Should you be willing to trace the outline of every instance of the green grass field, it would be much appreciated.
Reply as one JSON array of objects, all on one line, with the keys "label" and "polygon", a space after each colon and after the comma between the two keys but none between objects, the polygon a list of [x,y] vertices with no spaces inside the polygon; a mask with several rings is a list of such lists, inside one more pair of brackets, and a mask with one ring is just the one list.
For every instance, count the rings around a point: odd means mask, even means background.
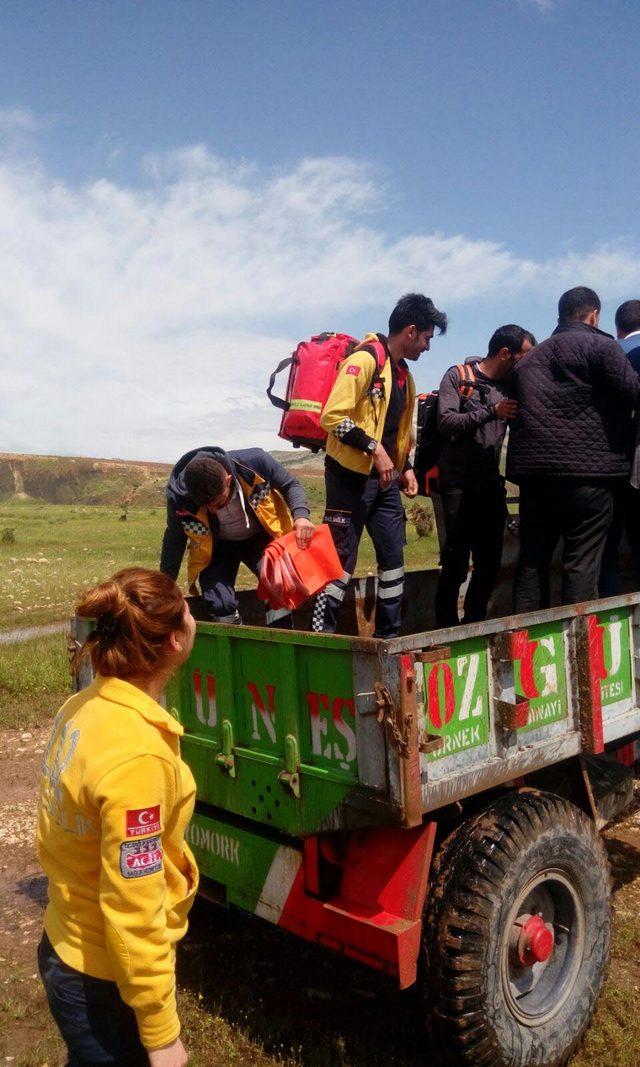
[{"label": "green grass field", "polygon": [[[164,508],[130,507],[125,521],[121,521],[122,507],[27,502],[0,503],[0,631],[64,620],[72,614],[75,598],[82,588],[102,580],[121,567],[133,564],[156,568],[165,524]],[[437,547],[434,535],[419,540],[414,526],[408,522],[406,565],[410,570],[433,566],[437,558]],[[315,522],[322,519],[324,486],[320,478],[305,478],[304,482]],[[375,558],[369,537],[364,535],[356,573],[375,572]],[[256,579],[242,568],[239,580],[240,587],[250,587]]]},{"label": "green grass field", "polygon": [[65,632],[44,637],[0,646],[0,728],[14,728],[18,729],[45,725],[71,692],[71,682],[67,644],[68,638]]},{"label": "green grass field", "polygon": [[[67,620],[73,613],[75,599],[82,588],[102,580],[121,567],[133,564],[157,567],[165,520],[164,508],[129,507],[126,520],[122,521],[123,507],[13,501],[0,504],[0,632]],[[67,694],[69,685],[67,638],[65,633],[0,647],[0,726],[29,726],[45,721]],[[412,570],[434,565],[438,555],[434,534],[419,540],[414,526],[408,522],[407,566]],[[303,478],[314,521],[321,521],[324,503],[322,478]],[[369,536],[364,534],[358,564],[358,574],[375,573],[375,558]],[[238,584],[245,588],[255,585],[255,577],[242,567]],[[186,582],[186,565],[180,578]]]}]

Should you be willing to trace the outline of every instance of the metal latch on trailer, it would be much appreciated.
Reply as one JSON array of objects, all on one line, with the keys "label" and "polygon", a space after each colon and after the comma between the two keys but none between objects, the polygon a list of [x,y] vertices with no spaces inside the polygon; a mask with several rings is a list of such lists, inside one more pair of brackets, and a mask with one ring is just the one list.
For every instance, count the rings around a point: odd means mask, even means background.
[{"label": "metal latch on trailer", "polygon": [[[377,716],[378,722],[386,724],[389,729],[391,737],[402,756],[408,756],[410,735],[413,722],[413,714],[406,714],[400,723],[402,716],[398,713],[389,689],[381,683],[376,682],[374,686],[376,699]],[[445,742],[442,737],[427,734],[424,740],[419,743],[419,752],[431,752],[439,750]]]},{"label": "metal latch on trailer", "polygon": [[282,785],[288,788],[298,800],[300,796],[300,775],[299,773],[300,765],[297,739],[291,734],[287,734],[285,738],[285,768],[279,773],[278,778]]},{"label": "metal latch on trailer", "polygon": [[228,720],[223,720],[222,725],[222,751],[215,758],[216,764],[220,767],[223,772],[228,773],[231,778],[236,778],[235,758],[233,753],[234,743],[233,730],[232,723]]}]

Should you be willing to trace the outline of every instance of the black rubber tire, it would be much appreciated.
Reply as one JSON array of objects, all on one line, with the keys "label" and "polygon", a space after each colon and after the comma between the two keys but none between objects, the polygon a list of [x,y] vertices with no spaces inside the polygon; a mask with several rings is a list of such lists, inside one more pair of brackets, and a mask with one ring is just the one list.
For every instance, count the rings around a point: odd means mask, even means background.
[{"label": "black rubber tire", "polygon": [[[577,1049],[590,1022],[606,974],[610,939],[610,877],[605,849],[590,819],[569,802],[548,793],[527,789],[500,798],[460,827],[445,841],[435,861],[424,919],[421,967],[421,1000],[430,1037],[428,1062],[479,1067],[564,1067]],[[562,873],[584,903],[584,951],[577,975],[569,981],[570,994],[552,1018],[538,1025],[523,1024],[511,1009],[504,991],[501,948],[510,912],[519,894],[537,872],[552,868]]]}]

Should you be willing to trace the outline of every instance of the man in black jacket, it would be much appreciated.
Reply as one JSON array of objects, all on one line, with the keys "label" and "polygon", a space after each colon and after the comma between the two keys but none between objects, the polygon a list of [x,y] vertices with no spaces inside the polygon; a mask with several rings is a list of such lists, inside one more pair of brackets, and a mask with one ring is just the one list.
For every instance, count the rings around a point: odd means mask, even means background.
[{"label": "man in black jacket", "polygon": [[[241,622],[234,586],[241,561],[257,575],[264,550],[271,540],[294,529],[298,546],[304,549],[309,543],[314,531],[304,491],[300,483],[265,451],[257,448],[226,452],[215,446],[206,446],[187,453],[174,466],[167,488],[167,523],[162,546],[160,569],[176,580],[188,542],[188,590],[195,595],[197,578],[212,619],[233,624]],[[267,624],[291,629],[292,617],[286,609],[267,611]]]},{"label": "man in black jacket", "polygon": [[[631,481],[621,485],[614,499],[613,519],[608,533],[603,556],[599,584],[599,596],[611,596],[619,593],[619,547],[622,536],[625,532],[633,560],[635,575],[635,588],[640,589],[640,491],[638,479],[638,433],[640,429],[636,411],[636,459],[632,466]],[[618,342],[636,373],[640,373],[640,300],[635,299],[626,301],[618,307],[615,316],[616,335]]]},{"label": "man in black jacket", "polygon": [[438,459],[440,500],[443,510],[446,540],[441,552],[442,568],[435,596],[436,624],[438,628],[456,625],[459,621],[457,604],[461,584],[466,579],[470,555],[473,562],[473,571],[464,602],[464,623],[486,619],[488,603],[500,565],[507,512],[504,480],[500,474],[500,457],[508,419],[515,416],[518,407],[509,397],[509,379],[516,364],[536,343],[534,336],[518,325],[510,324],[497,328],[489,342],[487,355],[483,360],[471,359],[464,364],[449,368],[442,379],[438,393],[438,427],[443,443]]},{"label": "man in black jacket", "polygon": [[611,515],[614,488],[629,476],[633,408],[640,404],[640,380],[614,339],[598,329],[601,304],[598,295],[591,289],[579,286],[563,294],[559,302],[559,323],[552,336],[531,351],[513,372],[512,395],[518,404],[518,414],[511,428],[506,477],[520,485],[520,554],[514,585],[514,610],[519,613],[550,605],[549,577],[551,560],[560,537],[564,541],[561,602],[566,605],[595,598],[600,562]]}]

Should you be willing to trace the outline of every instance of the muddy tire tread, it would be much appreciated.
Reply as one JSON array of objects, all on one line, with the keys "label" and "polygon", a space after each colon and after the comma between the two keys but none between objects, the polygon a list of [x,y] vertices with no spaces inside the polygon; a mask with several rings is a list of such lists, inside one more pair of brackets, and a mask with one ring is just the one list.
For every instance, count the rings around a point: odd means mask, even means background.
[{"label": "muddy tire tread", "polygon": [[[443,1064],[473,1067],[508,1067],[503,1051],[497,1044],[483,1012],[483,962],[474,956],[485,935],[488,914],[512,863],[524,847],[553,822],[590,839],[594,853],[594,859],[606,884],[611,885],[605,849],[591,822],[584,813],[560,797],[531,789],[524,789],[493,802],[471,820],[458,827],[443,843],[433,864],[430,893],[425,911],[422,950],[425,978],[422,988],[430,1047]],[[595,1007],[595,998],[589,1017],[569,1047],[553,1059],[535,1060],[545,1067],[565,1067],[581,1044]],[[474,886],[469,888],[469,872],[473,872]]]}]

